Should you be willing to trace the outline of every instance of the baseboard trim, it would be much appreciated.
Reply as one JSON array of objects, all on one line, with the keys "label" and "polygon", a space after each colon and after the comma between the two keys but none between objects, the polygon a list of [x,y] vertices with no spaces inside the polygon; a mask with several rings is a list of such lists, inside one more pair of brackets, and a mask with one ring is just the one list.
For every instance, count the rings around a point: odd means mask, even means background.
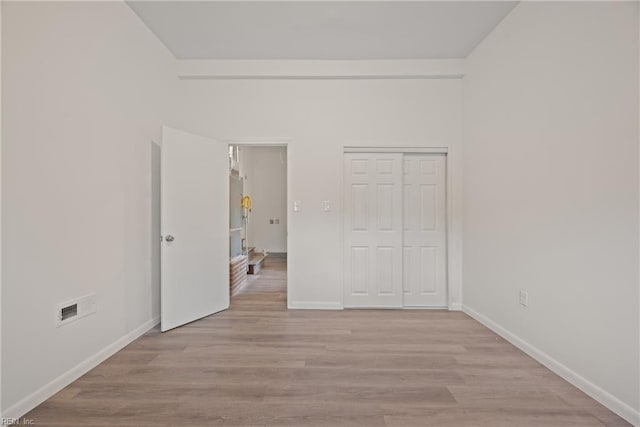
[{"label": "baseboard trim", "polygon": [[470,316],[508,341],[558,375],[618,415],[635,426],[640,426],[640,412],[569,368],[537,348],[487,317],[474,310],[466,305],[462,305],[462,311]]},{"label": "baseboard trim", "polygon": [[23,416],[49,398],[116,353],[154,327],[159,324],[161,318],[155,317],[137,328],[123,336],[114,342],[88,358],[75,367],[69,370],[42,387],[12,406],[3,411],[2,418],[17,419]]},{"label": "baseboard trim", "polygon": [[343,308],[342,304],[338,302],[327,302],[305,301],[290,301],[288,304],[288,309],[301,309],[324,310],[342,310]]},{"label": "baseboard trim", "polygon": [[267,252],[267,257],[276,258],[281,258],[286,259],[287,257],[287,252]]},{"label": "baseboard trim", "polygon": [[449,311],[462,311],[463,309],[462,304],[460,303],[453,303],[448,307]]}]

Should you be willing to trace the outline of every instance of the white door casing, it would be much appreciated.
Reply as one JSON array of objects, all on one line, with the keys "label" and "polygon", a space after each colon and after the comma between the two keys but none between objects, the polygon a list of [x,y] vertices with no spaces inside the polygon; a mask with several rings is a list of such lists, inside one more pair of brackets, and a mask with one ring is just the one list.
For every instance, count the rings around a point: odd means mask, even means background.
[{"label": "white door casing", "polygon": [[163,237],[161,245],[161,330],[166,331],[225,309],[229,307],[229,210],[226,202],[229,198],[228,145],[221,142],[167,127],[162,128],[161,165],[161,232]]},{"label": "white door casing", "polygon": [[447,239],[446,208],[446,156],[442,154],[405,154],[403,164],[404,179],[403,208],[404,247],[403,256],[403,273],[404,307],[424,307],[443,308],[447,307]]},{"label": "white door casing", "polygon": [[344,307],[402,308],[402,153],[344,153],[344,242],[343,301]]}]

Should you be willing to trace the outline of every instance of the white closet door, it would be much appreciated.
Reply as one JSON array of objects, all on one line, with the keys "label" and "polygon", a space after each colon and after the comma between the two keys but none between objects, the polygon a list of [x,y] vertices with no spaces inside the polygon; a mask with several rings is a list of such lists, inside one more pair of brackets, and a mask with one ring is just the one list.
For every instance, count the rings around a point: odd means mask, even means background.
[{"label": "white closet door", "polygon": [[344,207],[344,307],[388,308],[402,307],[402,154],[345,153],[344,162],[345,196]]},{"label": "white closet door", "polygon": [[403,164],[404,178],[404,207],[403,211],[404,237],[403,270],[404,306],[427,307],[447,307],[446,244],[446,156],[442,154],[426,155],[405,155]]}]

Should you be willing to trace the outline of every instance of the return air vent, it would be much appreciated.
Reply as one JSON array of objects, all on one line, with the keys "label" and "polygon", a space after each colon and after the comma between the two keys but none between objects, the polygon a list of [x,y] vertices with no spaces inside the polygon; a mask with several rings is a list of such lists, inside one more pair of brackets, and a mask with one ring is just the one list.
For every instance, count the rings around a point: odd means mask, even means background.
[{"label": "return air vent", "polygon": [[78,312],[78,307],[77,303],[72,305],[61,308],[61,321],[64,321],[76,316],[77,316]]},{"label": "return air vent", "polygon": [[57,306],[56,315],[57,326],[61,326],[90,315],[96,311],[96,299],[94,293],[71,301],[68,301]]}]

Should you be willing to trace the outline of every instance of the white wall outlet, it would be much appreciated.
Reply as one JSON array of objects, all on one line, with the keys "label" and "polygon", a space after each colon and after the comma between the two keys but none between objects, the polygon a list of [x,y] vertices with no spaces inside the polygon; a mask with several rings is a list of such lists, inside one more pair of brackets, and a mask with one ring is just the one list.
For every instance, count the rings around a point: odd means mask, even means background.
[{"label": "white wall outlet", "polygon": [[325,212],[329,212],[331,209],[330,201],[328,200],[324,200],[323,203],[323,211]]},{"label": "white wall outlet", "polygon": [[524,290],[520,290],[519,295],[519,304],[525,307],[528,307],[528,292]]},{"label": "white wall outlet", "polygon": [[300,201],[294,201],[293,204],[293,211],[295,212],[299,212],[300,210]]}]

